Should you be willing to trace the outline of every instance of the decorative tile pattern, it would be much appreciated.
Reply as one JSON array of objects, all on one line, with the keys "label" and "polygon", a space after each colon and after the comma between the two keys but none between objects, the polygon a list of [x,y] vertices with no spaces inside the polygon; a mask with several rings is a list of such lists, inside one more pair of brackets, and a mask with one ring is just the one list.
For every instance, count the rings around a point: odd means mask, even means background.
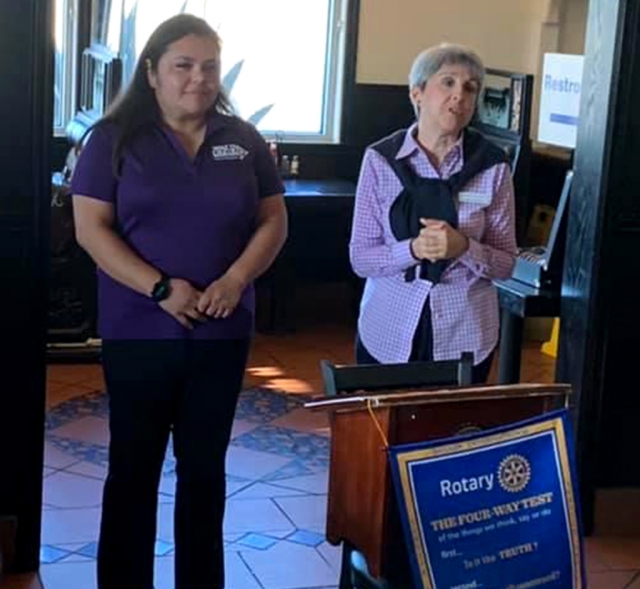
[{"label": "decorative tile pattern", "polygon": [[46,439],[57,449],[73,457],[79,461],[88,462],[95,465],[106,467],[108,463],[108,447],[99,445],[87,443],[83,441],[60,437],[48,434]]},{"label": "decorative tile pattern", "polygon": [[255,533],[249,533],[236,541],[236,544],[247,547],[262,550],[266,550],[278,543],[278,539],[266,535]]},{"label": "decorative tile pattern", "polygon": [[104,417],[108,415],[108,397],[102,390],[74,397],[59,404],[52,408],[47,412],[45,426],[47,431],[51,431],[75,421],[85,416],[93,416]]},{"label": "decorative tile pattern", "polygon": [[325,537],[321,534],[316,532],[305,530],[300,529],[295,532],[286,538],[288,542],[289,541],[308,546],[316,547],[320,545],[325,541]]},{"label": "decorative tile pattern", "polygon": [[266,423],[282,416],[302,406],[306,400],[305,396],[298,395],[294,396],[271,390],[262,388],[244,390],[239,399],[236,411],[236,418],[254,423]]},{"label": "decorative tile pattern", "polygon": [[294,460],[283,467],[274,472],[262,477],[261,482],[274,482],[285,481],[288,479],[295,478],[307,475],[313,475],[317,471],[306,466],[302,460]]},{"label": "decorative tile pattern", "polygon": [[97,556],[98,546],[97,542],[93,542],[88,544],[79,550],[76,551],[76,553],[82,556],[89,558],[95,559]]},{"label": "decorative tile pattern", "polygon": [[156,557],[160,557],[165,556],[171,553],[174,549],[174,544],[172,543],[166,542],[162,540],[156,540],[154,552]]},{"label": "decorative tile pattern", "polygon": [[41,563],[46,564],[52,564],[58,562],[62,560],[72,553],[68,551],[54,546],[46,545],[42,545],[40,551],[40,559]]},{"label": "decorative tile pattern", "polygon": [[[292,396],[285,393],[266,389],[257,388],[244,390],[240,396],[236,412],[236,420],[264,425],[240,435],[233,440],[232,445],[270,453],[293,459],[303,459],[310,469],[327,468],[329,441],[327,437],[290,429],[267,425],[270,421],[280,418],[301,407],[307,398],[300,395]],[[106,419],[108,415],[108,398],[104,392],[91,392],[60,403],[48,411],[46,421],[46,439],[56,449],[80,461],[103,467],[108,464],[108,449],[107,445],[93,443],[57,434],[60,429],[88,416]],[[162,469],[165,476],[176,471],[171,441],[168,446],[166,459]]]},{"label": "decorative tile pattern", "polygon": [[[268,379],[263,375],[248,382],[261,386],[244,391],[240,396],[229,457],[228,496],[224,535],[227,582],[228,589],[337,589],[342,552],[339,546],[330,545],[324,537],[328,480],[329,442],[326,417],[310,413],[301,407],[309,397],[282,393],[272,387],[288,387],[271,379],[271,388],[260,388]],[[98,390],[87,392],[98,380],[90,382],[82,374],[87,367],[54,366],[55,377],[82,384],[74,393],[58,397],[72,398],[49,408],[46,422],[45,460],[51,480],[46,488],[53,503],[51,492],[62,493],[65,501],[43,512],[42,578],[47,589],[95,589],[95,562],[100,511],[98,506],[65,508],[78,498],[83,504],[94,501],[73,481],[78,475],[94,483],[105,479],[108,456],[103,421],[108,417],[108,397]],[[310,390],[321,390],[321,382],[311,382],[305,375],[317,372],[318,346],[338,362],[347,362],[352,352],[352,332],[348,330],[339,337],[331,330],[330,342],[318,345],[318,334],[307,335],[313,345],[306,341],[304,333],[283,341],[269,339],[266,345],[275,347],[282,369],[278,372],[282,383],[301,378]],[[160,491],[158,537],[155,547],[157,589],[173,589],[173,499],[176,463],[170,441],[163,466],[164,484]],[[615,541],[610,548],[591,541],[588,557],[592,563],[595,552],[602,562],[589,570],[593,587],[640,587],[640,575],[634,573],[637,562],[638,546]],[[523,380],[546,380],[528,376],[545,364],[536,350],[524,349],[523,354]],[[613,545],[625,552],[618,555]]]},{"label": "decorative tile pattern", "polygon": [[233,445],[275,454],[304,462],[305,466],[312,469],[327,469],[329,464],[329,452],[330,442],[327,437],[269,425],[264,425],[238,437],[234,440]]}]

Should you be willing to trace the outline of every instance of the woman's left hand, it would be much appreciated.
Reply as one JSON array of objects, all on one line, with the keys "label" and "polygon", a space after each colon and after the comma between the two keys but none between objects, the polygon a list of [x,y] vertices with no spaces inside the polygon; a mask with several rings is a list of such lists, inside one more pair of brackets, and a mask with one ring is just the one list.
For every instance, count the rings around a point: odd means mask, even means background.
[{"label": "woman's left hand", "polygon": [[209,317],[217,318],[226,318],[234,311],[246,286],[241,280],[227,273],[210,284],[200,297],[197,307],[197,310]]},{"label": "woman's left hand", "polygon": [[421,231],[421,235],[426,243],[425,252],[425,256],[429,261],[434,262],[441,259],[454,259],[459,257],[466,252],[469,246],[469,241],[467,237],[449,225],[446,221],[422,218],[420,221],[424,227]]}]

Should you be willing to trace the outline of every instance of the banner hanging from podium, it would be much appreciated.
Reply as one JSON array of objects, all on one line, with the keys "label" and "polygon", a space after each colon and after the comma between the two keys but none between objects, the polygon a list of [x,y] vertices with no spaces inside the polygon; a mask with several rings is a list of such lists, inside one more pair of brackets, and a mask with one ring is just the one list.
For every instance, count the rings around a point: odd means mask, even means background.
[{"label": "banner hanging from podium", "polygon": [[563,410],[534,419],[468,436],[425,443],[390,447],[389,452],[394,484],[416,587],[427,589],[570,589],[581,589],[585,586],[583,555],[571,425],[567,411]]}]

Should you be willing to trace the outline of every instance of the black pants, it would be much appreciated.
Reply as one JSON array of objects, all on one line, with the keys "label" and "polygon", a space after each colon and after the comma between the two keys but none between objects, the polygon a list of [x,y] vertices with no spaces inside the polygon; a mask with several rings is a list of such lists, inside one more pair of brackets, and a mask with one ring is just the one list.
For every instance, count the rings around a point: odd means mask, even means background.
[{"label": "black pants", "polygon": [[224,587],[224,562],[222,529],[225,501],[225,457],[249,349],[249,340],[184,341],[176,340],[153,341],[103,341],[103,367],[109,396],[110,426],[109,471],[105,482],[98,554],[98,589],[120,589],[125,586],[137,589],[153,589],[153,576],[158,487],[169,436],[172,432],[177,481],[174,518],[175,526],[175,589],[216,589]]}]

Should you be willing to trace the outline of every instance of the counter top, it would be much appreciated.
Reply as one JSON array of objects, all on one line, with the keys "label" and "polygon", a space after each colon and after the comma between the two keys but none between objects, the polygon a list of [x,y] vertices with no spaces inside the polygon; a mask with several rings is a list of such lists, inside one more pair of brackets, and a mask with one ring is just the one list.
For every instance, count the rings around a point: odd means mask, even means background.
[{"label": "counter top", "polygon": [[285,179],[284,182],[286,192],[285,197],[295,196],[296,197],[353,197],[355,194],[356,184],[350,181],[334,179],[320,180],[292,179]]}]

